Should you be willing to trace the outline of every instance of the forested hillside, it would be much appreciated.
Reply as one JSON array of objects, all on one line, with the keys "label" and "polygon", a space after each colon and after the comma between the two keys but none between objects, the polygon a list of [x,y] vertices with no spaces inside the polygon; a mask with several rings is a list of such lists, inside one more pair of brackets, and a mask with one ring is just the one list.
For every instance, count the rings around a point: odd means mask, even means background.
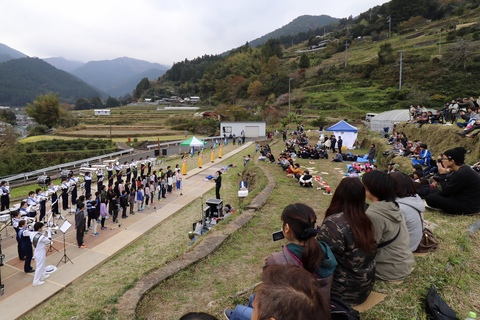
[{"label": "forested hillside", "polygon": [[18,106],[22,106],[32,102],[36,97],[50,92],[59,94],[61,100],[67,102],[73,103],[76,99],[83,97],[89,98],[102,95],[100,92],[67,72],[59,70],[40,59],[36,58],[22,58],[8,61],[0,64],[0,105]]},{"label": "forested hillside", "polygon": [[[301,43],[290,47],[284,43],[284,39],[271,39],[257,49],[247,44],[232,51],[226,56],[205,56],[177,63],[161,78],[139,95],[144,97],[157,93],[168,92],[181,96],[197,95],[218,105],[233,105],[255,110],[246,116],[266,119],[273,106],[283,115],[287,112],[289,85],[292,91],[290,98],[292,110],[298,113],[339,110],[363,111],[402,108],[412,103],[439,108],[446,101],[459,96],[476,95],[480,93],[475,81],[468,80],[480,72],[480,52],[477,48],[480,37],[480,0],[470,1],[423,0],[412,2],[401,0],[393,0],[383,5],[372,8],[355,18],[349,17],[327,27],[333,31],[324,37],[323,33],[312,35]],[[402,51],[402,82],[400,85],[400,51]],[[319,49],[309,50],[312,44],[320,44]]]}]

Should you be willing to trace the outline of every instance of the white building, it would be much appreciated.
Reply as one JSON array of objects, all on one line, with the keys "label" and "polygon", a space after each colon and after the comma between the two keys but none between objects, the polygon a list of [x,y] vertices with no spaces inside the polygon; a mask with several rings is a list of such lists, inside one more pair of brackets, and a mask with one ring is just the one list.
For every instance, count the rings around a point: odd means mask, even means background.
[{"label": "white building", "polygon": [[94,115],[97,116],[109,116],[110,114],[110,109],[95,109],[94,111]]},{"label": "white building", "polygon": [[245,137],[250,138],[266,137],[266,122],[220,122],[220,134],[222,137],[225,133],[228,137],[231,134],[235,134],[237,137],[242,135],[242,130],[245,134]]}]

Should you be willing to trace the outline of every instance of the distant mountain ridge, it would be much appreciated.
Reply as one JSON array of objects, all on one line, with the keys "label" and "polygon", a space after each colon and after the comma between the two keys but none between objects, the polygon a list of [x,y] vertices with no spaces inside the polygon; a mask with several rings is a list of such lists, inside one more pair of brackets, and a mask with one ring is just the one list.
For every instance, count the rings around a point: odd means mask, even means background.
[{"label": "distant mountain ridge", "polygon": [[0,43],[0,63],[3,62],[9,61],[9,60],[27,57],[25,54],[12,48],[11,48],[4,44]]},{"label": "distant mountain ridge", "polygon": [[41,59],[50,64],[58,69],[66,71],[70,73],[76,69],[77,69],[84,65],[86,63],[78,61],[68,60],[62,57],[51,57],[49,58],[43,58]]},{"label": "distant mountain ridge", "polygon": [[155,80],[167,71],[170,67],[163,65],[126,57],[122,57],[111,60],[91,61],[76,69],[71,72],[74,75],[93,86],[98,88],[112,96],[120,96],[131,93],[140,80],[146,76],[150,79]]},{"label": "distant mountain ridge", "polygon": [[319,28],[327,26],[340,20],[327,15],[312,16],[314,15],[303,15],[296,18],[286,25],[271,32],[248,43],[253,47],[257,47],[265,43],[270,39],[274,38],[278,38],[286,36],[292,36],[296,35],[301,32],[305,32]]}]

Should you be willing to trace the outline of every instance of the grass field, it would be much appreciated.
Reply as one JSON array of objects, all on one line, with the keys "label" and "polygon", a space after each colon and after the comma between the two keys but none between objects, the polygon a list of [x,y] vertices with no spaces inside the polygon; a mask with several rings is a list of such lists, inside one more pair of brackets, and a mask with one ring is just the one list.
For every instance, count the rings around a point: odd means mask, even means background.
[{"label": "grass field", "polygon": [[[280,213],[286,205],[296,202],[303,202],[313,207],[318,217],[317,224],[322,222],[324,212],[332,197],[323,194],[322,190],[301,188],[276,165],[259,163],[259,176],[265,169],[274,175],[277,185],[266,206],[256,213],[256,217],[224,243],[213,255],[169,279],[147,294],[137,310],[139,319],[178,319],[181,314],[190,311],[203,311],[211,313],[221,319],[224,308],[245,302],[253,287],[259,280],[265,256],[280,249],[280,243],[271,242],[271,233],[281,228]],[[416,258],[416,269],[400,286],[377,281],[374,290],[387,295],[386,300],[363,314],[361,319],[421,319],[425,318],[423,300],[430,285],[435,284],[443,297],[458,313],[461,318],[472,310],[480,311],[480,270],[478,265],[480,238],[478,233],[469,236],[468,227],[479,217],[451,217],[427,210],[425,218],[439,225],[434,232],[440,242],[440,249],[424,258]],[[25,319],[63,319],[76,316],[80,319],[123,319],[113,306],[121,295],[143,275],[163,265],[168,261],[175,258],[177,252],[188,250],[187,232],[190,228],[191,217],[201,204],[196,202],[179,212],[107,262],[76,282],[29,314]],[[313,165],[300,158],[299,163],[305,167],[312,167],[334,188],[344,176],[338,171],[346,166],[326,160],[317,160]],[[241,171],[241,167],[230,170],[223,187],[227,202],[234,203],[236,188],[235,175]],[[279,142],[273,147],[276,155],[283,146]],[[237,155],[230,162],[241,164],[241,155]],[[237,291],[246,291],[244,295],[237,296]]]}]

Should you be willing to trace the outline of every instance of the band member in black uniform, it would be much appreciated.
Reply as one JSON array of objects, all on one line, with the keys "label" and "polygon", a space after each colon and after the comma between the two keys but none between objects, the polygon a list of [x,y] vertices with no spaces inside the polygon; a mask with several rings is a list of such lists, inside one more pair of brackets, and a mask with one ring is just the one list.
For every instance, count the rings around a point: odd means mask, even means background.
[{"label": "band member in black uniform", "polygon": [[98,169],[97,170],[97,191],[99,192],[101,191],[103,187],[104,171],[104,170],[100,168]]},{"label": "band member in black uniform", "polygon": [[4,181],[1,182],[0,187],[1,203],[1,207],[0,211],[5,211],[3,210],[9,209],[10,195],[10,189],[8,185],[8,182],[4,180]]},{"label": "band member in black uniform", "polygon": [[116,179],[118,183],[121,180],[122,176],[122,165],[118,162],[116,162],[115,168],[116,174]]},{"label": "band member in black uniform", "polygon": [[47,197],[45,196],[41,193],[42,189],[41,188],[37,188],[35,192],[36,192],[36,198],[40,205],[40,212],[39,221],[43,221],[45,217],[46,213],[46,203]]},{"label": "band member in black uniform", "polygon": [[142,177],[143,179],[145,167],[145,160],[142,159],[144,158],[140,158],[139,161],[140,169],[141,167],[140,173],[140,177]]},{"label": "band member in black uniform", "polygon": [[84,180],[85,184],[84,183],[85,190],[85,194],[91,194],[91,188],[92,176],[90,172],[85,172],[84,176]]},{"label": "band member in black uniform", "polygon": [[107,167],[107,176],[108,184],[109,186],[113,184],[112,178],[113,172],[114,166],[113,168],[113,163],[109,163]]},{"label": "band member in black uniform", "polygon": [[126,160],[124,163],[124,167],[126,171],[126,181],[130,182],[131,180],[131,167]]},{"label": "band member in black uniform", "polygon": [[151,174],[152,166],[152,162],[149,156],[147,156],[145,162],[146,162],[147,170],[147,176],[150,176]]},{"label": "band member in black uniform", "polygon": [[71,201],[72,205],[76,205],[77,203],[77,188],[78,178],[76,178],[73,174],[73,172],[70,172],[69,177],[70,177],[69,182],[70,187],[72,188],[71,195]]},{"label": "band member in black uniform", "polygon": [[50,184],[48,191],[48,192],[51,196],[52,206],[52,213],[55,215],[59,214],[58,203],[58,194],[57,196],[58,187],[53,184],[53,181],[51,181]]},{"label": "band member in black uniform", "polygon": [[28,214],[27,212],[28,217],[35,218],[37,213],[36,211],[36,207],[39,203],[39,201],[35,198],[35,194],[36,195],[34,191],[30,191],[28,195],[27,201],[28,209],[27,208]]},{"label": "band member in black uniform", "polygon": [[132,181],[136,181],[138,173],[137,163],[138,162],[133,159],[132,159],[131,163],[130,167],[131,166],[133,177]]},{"label": "band member in black uniform", "polygon": [[19,222],[19,229],[17,232],[17,238],[21,246],[23,261],[24,259],[24,272],[29,273],[36,271],[31,267],[31,261],[33,257],[32,243],[30,237],[30,230],[28,230],[25,219]]},{"label": "band member in black uniform", "polygon": [[68,200],[68,191],[69,187],[68,178],[66,177],[64,178],[62,178],[62,182],[61,186],[62,192],[61,196],[62,198],[62,208],[64,211],[68,210],[69,205]]}]

